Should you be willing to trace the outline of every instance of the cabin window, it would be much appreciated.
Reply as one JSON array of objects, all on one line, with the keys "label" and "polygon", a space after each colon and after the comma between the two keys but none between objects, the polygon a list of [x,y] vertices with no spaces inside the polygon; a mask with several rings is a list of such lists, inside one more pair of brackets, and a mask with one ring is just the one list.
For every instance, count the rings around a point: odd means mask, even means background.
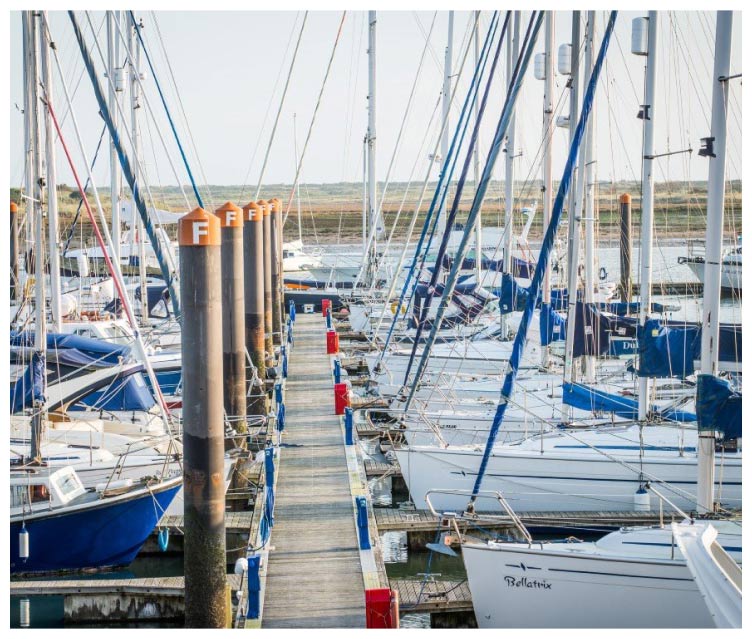
[{"label": "cabin window", "polygon": [[76,491],[82,487],[80,482],[75,474],[71,473],[57,477],[56,482],[61,494],[67,496]]},{"label": "cabin window", "polygon": [[160,300],[150,311],[150,316],[156,318],[169,318],[169,311],[164,300]]},{"label": "cabin window", "polygon": [[10,487],[10,503],[11,507],[21,507],[25,504],[29,504],[28,486],[20,485],[15,485]]},{"label": "cabin window", "polygon": [[50,497],[48,487],[44,484],[37,484],[31,486],[31,502],[33,503],[44,502],[48,501]]}]

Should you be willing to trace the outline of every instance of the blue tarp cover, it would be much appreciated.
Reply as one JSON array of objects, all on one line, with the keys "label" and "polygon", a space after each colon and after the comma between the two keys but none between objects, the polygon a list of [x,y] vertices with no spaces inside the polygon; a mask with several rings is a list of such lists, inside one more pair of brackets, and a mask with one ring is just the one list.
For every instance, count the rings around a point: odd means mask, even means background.
[{"label": "blue tarp cover", "polygon": [[[695,372],[694,361],[701,358],[701,325],[673,322],[662,322],[656,319],[646,320],[645,327],[638,327],[638,335],[640,362],[639,367],[639,375],[649,377],[685,377]],[[719,328],[718,354],[720,362],[742,363],[742,344],[741,325],[723,324]]]},{"label": "blue tarp cover", "polygon": [[502,315],[510,313],[514,311],[522,311],[527,301],[528,293],[526,288],[518,284],[514,278],[508,273],[503,273],[501,287],[493,292],[499,296],[499,306]]},{"label": "blue tarp cover", "polygon": [[[110,364],[115,364],[119,362],[120,358],[127,359],[131,351],[131,347],[106,342],[102,340],[70,334],[47,333],[47,350],[75,349],[81,354],[90,358],[87,364],[95,360]],[[10,339],[10,346],[30,348],[34,346],[34,331],[25,331],[23,332],[11,332]]]},{"label": "blue tarp cover", "polygon": [[146,384],[142,372],[135,373],[115,380],[109,385],[102,389],[92,392],[70,408],[70,410],[84,410],[86,406],[99,410],[118,411],[147,411],[156,404],[150,389]]},{"label": "blue tarp cover", "polygon": [[705,431],[721,431],[726,439],[734,439],[742,436],[742,396],[733,390],[728,381],[706,374],[699,374],[697,378],[697,392],[696,399],[698,430]]},{"label": "blue tarp cover", "polygon": [[541,309],[540,316],[540,325],[541,345],[546,346],[555,341],[564,341],[566,338],[566,322],[565,318],[552,308],[552,305],[544,304]]},{"label": "blue tarp cover", "polygon": [[11,385],[10,394],[11,413],[19,412],[26,407],[32,407],[34,400],[45,401],[44,390],[45,355],[36,352],[32,354],[31,361],[29,365],[21,378]]},{"label": "blue tarp cover", "polygon": [[[611,413],[627,419],[638,419],[638,401],[632,398],[610,393],[577,383],[563,383],[563,403],[580,409],[595,412]],[[695,414],[679,410],[671,407],[658,412],[657,406],[651,406],[652,412],[657,413],[668,419],[676,421],[689,422],[696,421],[697,417]]]}]

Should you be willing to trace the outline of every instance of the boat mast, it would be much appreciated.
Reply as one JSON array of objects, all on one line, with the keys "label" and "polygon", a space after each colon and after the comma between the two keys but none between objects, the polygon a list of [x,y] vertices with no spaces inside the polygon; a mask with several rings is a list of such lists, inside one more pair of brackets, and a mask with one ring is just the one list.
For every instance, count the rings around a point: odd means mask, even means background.
[{"label": "boat mast", "polygon": [[[552,11],[547,11],[545,18],[545,55],[544,99],[543,113],[544,117],[543,138],[544,149],[543,170],[543,232],[545,233],[550,222],[553,198],[552,164],[553,140],[553,107],[554,73],[553,55],[554,43],[554,15]],[[543,277],[542,292],[542,301],[546,310],[551,302],[550,265],[547,261]],[[541,365],[545,370],[549,364],[549,345],[541,346]]]},{"label": "boat mast", "polygon": [[[578,275],[580,228],[581,217],[579,211],[581,203],[580,190],[582,173],[575,164],[573,165],[572,184],[568,199],[568,242],[567,265],[567,312],[564,372],[564,381],[573,383],[576,379],[575,363],[573,358]],[[569,127],[570,149],[574,138],[579,110],[579,89],[580,71],[579,64],[581,11],[573,11],[571,51],[571,77]],[[579,156],[579,168],[584,165],[584,151]],[[572,411],[568,406],[570,416]]]},{"label": "boat mast", "polygon": [[[54,331],[61,331],[62,327],[60,264],[58,238],[58,212],[56,166],[54,131],[48,105],[44,112],[46,183],[48,215],[49,268],[50,274],[50,294],[51,326]],[[50,43],[47,34],[41,29],[39,35],[42,79],[44,90],[44,101],[46,105],[53,100],[52,77],[50,62]]]},{"label": "boat mast", "polygon": [[[297,199],[297,211],[298,231],[299,241],[302,247],[302,219],[301,208],[300,189],[300,185],[297,185],[295,194]],[[297,139],[296,116],[294,112],[293,117],[294,149],[295,165],[297,167],[298,158]]]},{"label": "boat mast", "polygon": [[[650,11],[647,18],[647,66],[645,84],[645,102],[640,111],[640,116],[643,120],[643,133],[641,215],[640,287],[639,325],[643,327],[649,316],[652,290],[652,262],[654,183],[653,174],[655,103],[657,41],[657,11]],[[638,418],[641,423],[647,420],[649,399],[649,378],[641,375],[638,379]]]},{"label": "boat mast", "polygon": [[[722,251],[724,215],[728,92],[733,16],[732,11],[717,11],[711,123],[711,139],[712,149],[709,155],[709,172],[707,192],[707,222],[704,276],[703,318],[701,341],[701,374],[717,375]],[[714,500],[715,431],[701,430],[698,436],[698,469],[697,510],[701,513],[712,511]]]},{"label": "boat mast", "polygon": [[[368,61],[368,84],[369,88],[368,101],[367,159],[368,179],[368,217],[367,222],[369,229],[378,224],[379,211],[377,211],[376,158],[376,12],[372,10],[368,12],[369,32]],[[375,243],[376,239],[374,234],[373,241],[367,246],[368,256],[368,283],[373,282],[376,276],[375,269],[376,260]],[[370,236],[366,232],[365,237]]]},{"label": "boat mast", "polygon": [[[107,29],[107,74],[110,79],[109,86],[109,104],[113,127],[118,128],[117,88],[119,80],[117,66],[119,58],[119,41],[116,35],[116,16],[114,11],[107,11],[106,15]],[[110,187],[111,209],[111,233],[113,241],[114,260],[120,262],[121,241],[120,226],[120,209],[119,205],[120,183],[119,161],[115,144],[111,137],[110,150]]]},{"label": "boat mast", "polygon": [[[475,275],[477,284],[480,285],[481,281],[482,241],[482,209],[478,216],[475,228],[476,252]],[[475,67],[478,67],[480,55],[480,11],[476,11],[474,30],[474,55]],[[474,185],[477,190],[480,174],[480,145],[477,140],[475,146],[473,153],[473,163]],[[474,111],[475,121],[477,122],[479,118],[479,100],[475,100]]]},{"label": "boat mast", "polygon": [[[584,266],[584,303],[589,304],[594,303],[594,274],[596,257],[594,244],[595,226],[595,217],[594,194],[595,182],[594,131],[596,112],[594,108],[588,121],[585,136],[584,170],[583,174],[584,188],[585,255]],[[595,35],[595,11],[588,11],[585,41],[585,63],[584,76],[589,81],[593,65],[593,46]],[[595,378],[595,355],[584,355],[584,361],[585,367],[584,374],[586,382],[593,382]]]},{"label": "boat mast", "polygon": [[[140,74],[141,51],[138,41],[137,29],[144,27],[141,22],[138,27],[132,24],[128,30],[129,59],[131,64],[130,74],[131,104],[131,133],[133,148],[134,166],[140,166],[141,159],[141,142],[138,118],[141,106],[140,101],[141,97]],[[146,321],[149,313],[148,300],[145,240],[145,233],[141,219],[135,215],[132,203],[131,215],[132,232],[135,231],[137,238],[139,269],[140,297],[140,311],[142,323]]]},{"label": "boat mast", "polygon": [[[38,63],[40,42],[38,22],[39,12],[29,11],[24,12],[28,21],[29,43],[29,77],[31,81],[31,95],[30,128],[32,148],[32,178],[30,192],[33,202],[35,228],[34,232],[35,256],[34,276],[35,288],[35,326],[34,359],[42,359],[42,375],[46,377],[44,366],[46,347],[46,327],[45,306],[46,302],[44,258],[44,223],[41,206],[43,195],[43,175],[41,151],[41,132],[39,116],[40,95],[39,90],[39,67]],[[42,401],[35,398],[32,422],[31,457],[34,462],[41,463],[41,447],[45,418]]]},{"label": "boat mast", "polygon": [[[508,131],[505,153],[505,218],[503,235],[504,239],[503,250],[503,271],[514,276],[512,264],[513,226],[514,192],[514,171],[516,116],[513,109]],[[514,11],[514,22],[513,37],[507,39],[506,78],[509,86],[519,53],[519,42],[521,15],[521,11]],[[500,323],[502,339],[507,339],[507,315],[501,315]]]},{"label": "boat mast", "polygon": [[[32,235],[34,231],[33,172],[32,152],[33,148],[31,126],[32,100],[32,79],[30,74],[31,64],[31,49],[32,45],[30,27],[31,19],[26,11],[22,15],[23,55],[23,78],[24,94],[23,99],[25,163],[24,180],[24,206],[26,219],[23,249],[23,259],[25,274],[28,279],[30,269],[29,256],[29,251],[34,249]],[[17,297],[21,298],[24,294],[19,292]]]},{"label": "boat mast", "polygon": [[[448,125],[451,106],[452,68],[453,46],[454,11],[449,11],[448,16],[448,27],[447,44],[445,49],[444,80],[442,94],[442,118],[444,123],[444,127],[441,140],[441,166],[446,169],[447,166],[445,160],[449,152],[449,127]],[[446,205],[447,198],[443,198],[438,216],[437,233],[440,237],[445,231],[447,218]],[[445,188],[448,190],[448,184]]]}]

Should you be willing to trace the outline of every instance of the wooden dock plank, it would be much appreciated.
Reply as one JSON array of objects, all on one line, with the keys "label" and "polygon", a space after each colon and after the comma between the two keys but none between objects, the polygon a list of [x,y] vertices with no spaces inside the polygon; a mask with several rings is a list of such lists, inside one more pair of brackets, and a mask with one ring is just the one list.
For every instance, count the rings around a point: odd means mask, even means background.
[{"label": "wooden dock plank", "polygon": [[391,588],[396,589],[399,595],[400,612],[435,612],[468,611],[473,609],[469,586],[467,580],[446,580],[428,581],[400,579],[394,579],[390,581]]},{"label": "wooden dock plank", "polygon": [[[519,513],[520,518],[526,526],[566,526],[571,527],[600,525],[605,526],[615,526],[653,525],[658,523],[660,516],[658,512],[632,512],[628,511],[610,512],[591,512],[541,512]],[[427,510],[413,510],[389,508],[374,508],[377,526],[380,532],[401,531],[434,531],[439,527],[438,519]],[[514,527],[511,519],[496,514],[479,512],[475,525],[492,530],[506,530]],[[441,529],[447,529],[448,525],[443,525]],[[463,528],[462,521],[459,528]]]},{"label": "wooden dock plank", "polygon": [[320,316],[300,314],[295,325],[295,344],[290,354],[289,373],[286,383],[286,425],[283,434],[279,474],[276,492],[272,546],[269,557],[262,623],[263,628],[312,628],[365,627],[365,608],[363,582],[347,467],[339,420],[334,414],[332,378],[329,358],[326,354],[324,324]]},{"label": "wooden dock plank", "polygon": [[[34,580],[10,581],[10,596],[61,596],[79,594],[111,594],[115,593],[132,594],[152,594],[182,596],[184,592],[184,576],[174,576],[172,577],[113,579],[88,578],[83,579]],[[238,590],[241,585],[239,576],[234,574],[227,574],[227,582],[232,590]]]}]

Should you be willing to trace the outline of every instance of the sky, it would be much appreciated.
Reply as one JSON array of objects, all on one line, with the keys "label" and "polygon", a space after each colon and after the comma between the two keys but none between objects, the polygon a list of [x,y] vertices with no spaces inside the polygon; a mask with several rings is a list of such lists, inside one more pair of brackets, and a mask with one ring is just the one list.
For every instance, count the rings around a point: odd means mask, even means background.
[{"label": "sky", "polygon": [[[247,195],[253,196],[304,12],[136,11],[136,17],[143,20],[145,42],[198,183],[247,185]],[[384,181],[393,156],[390,181],[423,180],[439,130],[438,106],[443,79],[448,12],[383,11],[377,13],[376,75],[376,119],[377,179]],[[301,176],[302,183],[357,182],[363,177],[363,141],[367,124],[367,13],[351,10],[345,15],[330,74],[307,146]],[[659,12],[658,95],[654,110],[656,154],[698,147],[700,138],[709,136],[711,82],[715,26],[715,12]],[[595,104],[597,178],[604,181],[640,180],[642,126],[636,116],[643,99],[644,58],[630,53],[632,19],[645,13],[621,11]],[[304,145],[343,12],[311,11],[308,15],[263,182],[292,184],[297,158]],[[144,68],[144,82],[148,103],[141,111],[144,168],[152,186],[189,182],[157,93],[152,72]],[[57,11],[49,14],[51,28],[89,158],[93,156],[103,126],[67,14]],[[534,79],[531,64],[517,103],[515,172],[517,180],[532,181],[540,178],[543,82]],[[10,183],[16,186],[23,181],[23,114],[20,12],[10,13]],[[707,160],[692,153],[657,159],[656,180],[707,180]],[[741,178],[741,81],[730,82],[728,178]],[[503,51],[480,133],[482,165],[502,109],[506,64]],[[469,41],[472,12],[454,13],[453,73],[457,75]],[[83,172],[59,77],[54,82],[53,103],[63,123],[64,136]],[[449,129],[454,129],[474,65],[473,45],[469,47],[453,106]],[[741,15],[735,12],[730,73],[741,73]],[[554,176],[561,176],[569,133],[558,128],[554,140]],[[571,12],[556,12],[555,47],[571,39]],[[101,83],[107,82],[85,11],[76,12],[98,68]],[[106,188],[109,174],[107,150],[104,146],[93,172],[98,183]],[[566,76],[556,75],[555,104],[561,113],[567,113]],[[89,14],[103,54],[107,55],[102,11]],[[596,14],[596,52],[608,17],[600,10]],[[58,151],[59,182],[72,184],[72,176]],[[402,137],[397,139],[414,81],[416,91]],[[492,12],[483,10],[480,21],[481,38],[485,38]],[[494,175],[503,178],[503,162],[498,162]],[[534,50],[543,52],[543,29]],[[523,34],[531,13],[522,12]],[[419,73],[419,63],[428,38],[428,47]]]}]

